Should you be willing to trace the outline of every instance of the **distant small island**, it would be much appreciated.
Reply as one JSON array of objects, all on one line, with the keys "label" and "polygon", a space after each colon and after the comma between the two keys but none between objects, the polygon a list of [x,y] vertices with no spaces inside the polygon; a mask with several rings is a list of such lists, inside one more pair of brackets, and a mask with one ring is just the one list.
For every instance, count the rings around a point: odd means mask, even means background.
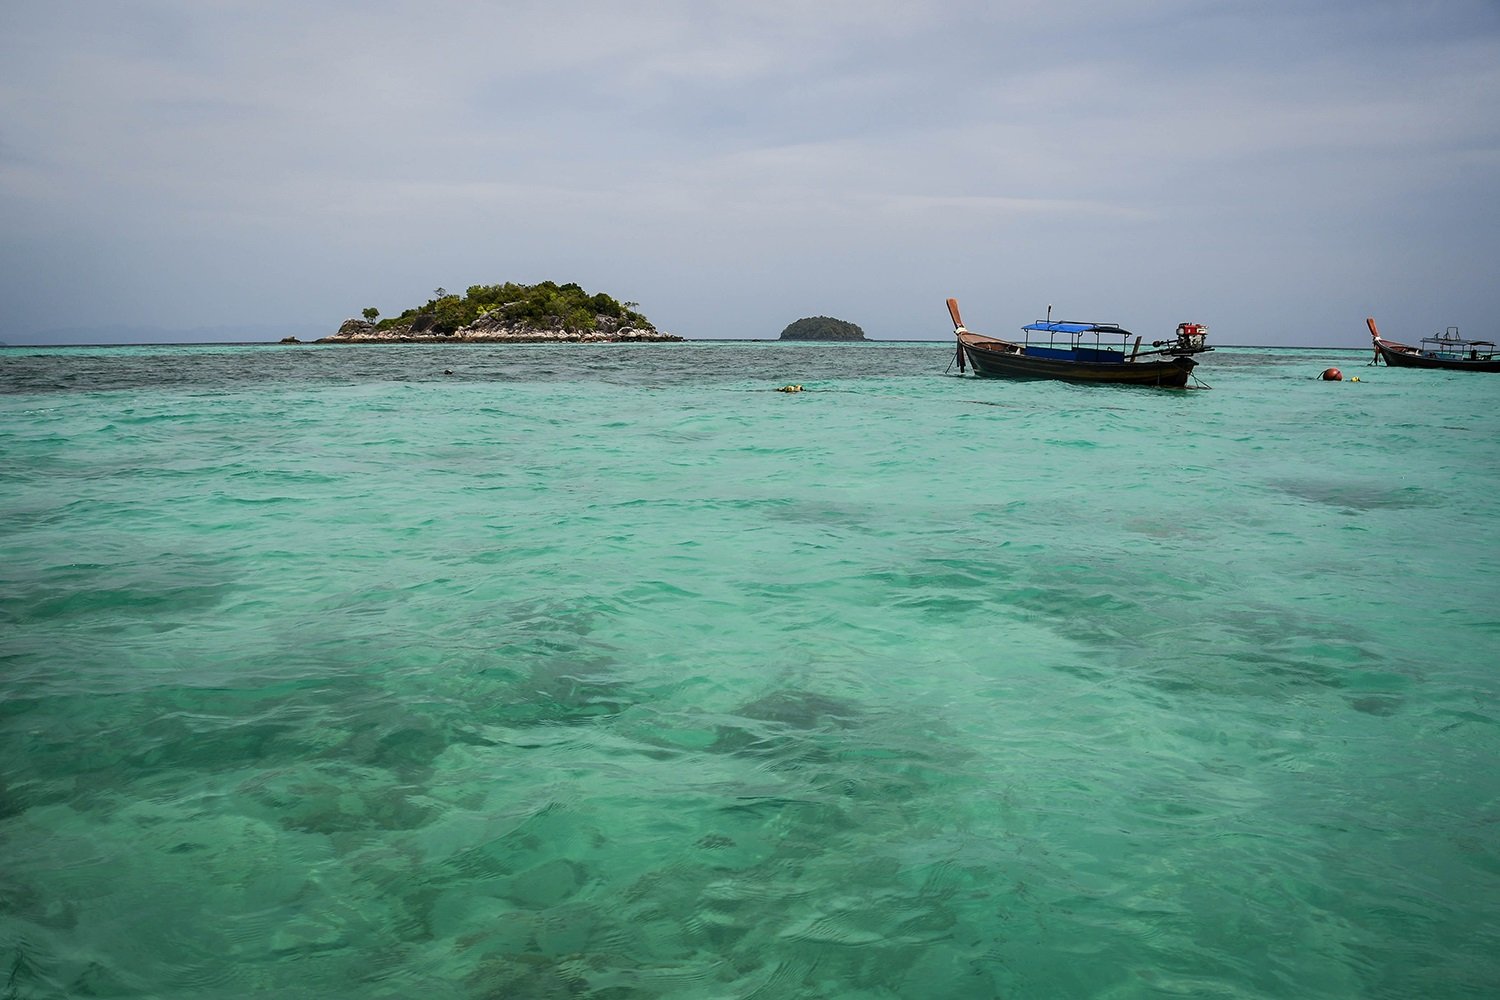
[{"label": "distant small island", "polygon": [[362,310],[363,318],[346,320],[334,335],[318,339],[316,343],[409,343],[678,342],[684,338],[661,332],[629,302],[620,302],[605,293],[590,294],[576,284],[545,281],[535,284],[473,285],[461,296],[439,287],[424,305],[407,309],[394,318],[379,319],[379,310],[373,307]]},{"label": "distant small island", "polygon": [[866,341],[862,328],[853,323],[825,316],[817,316],[799,319],[788,325],[780,334],[780,340],[818,341]]}]

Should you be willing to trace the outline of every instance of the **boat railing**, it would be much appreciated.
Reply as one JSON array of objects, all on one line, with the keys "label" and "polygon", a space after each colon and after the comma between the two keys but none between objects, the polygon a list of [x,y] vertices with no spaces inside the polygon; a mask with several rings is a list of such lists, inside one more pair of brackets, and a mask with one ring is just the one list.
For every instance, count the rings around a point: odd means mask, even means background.
[{"label": "boat railing", "polygon": [[[1087,361],[1123,361],[1132,335],[1113,324],[1090,324],[1091,329],[1079,330],[1057,329],[1036,329],[1046,322],[1039,321],[1032,327],[1023,328],[1025,346],[1033,353],[1046,351],[1051,356]],[[1105,337],[1118,338],[1118,343],[1107,343]],[[1092,345],[1085,339],[1092,335]]]},{"label": "boat railing", "polygon": [[1029,355],[1069,361],[1101,363],[1134,361],[1141,357],[1165,355],[1184,356],[1213,350],[1206,343],[1207,328],[1204,324],[1180,323],[1173,338],[1143,343],[1143,338],[1112,323],[1057,322],[1039,320],[1022,328],[1023,336],[1022,347]]},{"label": "boat railing", "polygon": [[1459,336],[1459,327],[1449,327],[1443,332],[1422,339],[1419,343],[1418,352],[1429,357],[1446,360],[1494,360],[1496,344],[1488,341],[1471,341]]}]

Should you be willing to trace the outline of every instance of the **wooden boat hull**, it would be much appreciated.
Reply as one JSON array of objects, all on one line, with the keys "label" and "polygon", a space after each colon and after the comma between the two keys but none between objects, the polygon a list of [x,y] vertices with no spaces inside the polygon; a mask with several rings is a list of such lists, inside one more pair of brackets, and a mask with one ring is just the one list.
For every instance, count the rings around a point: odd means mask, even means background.
[{"label": "wooden boat hull", "polygon": [[1386,365],[1396,367],[1491,372],[1500,372],[1500,360],[1490,359],[1473,360],[1429,357],[1405,345],[1401,345],[1376,337],[1374,343],[1377,351]]},{"label": "wooden boat hull", "polygon": [[1197,363],[1192,357],[1183,356],[1143,361],[1090,362],[1084,361],[1068,361],[1026,355],[1020,345],[962,334],[959,342],[976,376],[1021,379],[1051,379],[1096,384],[1115,384],[1183,388]]}]

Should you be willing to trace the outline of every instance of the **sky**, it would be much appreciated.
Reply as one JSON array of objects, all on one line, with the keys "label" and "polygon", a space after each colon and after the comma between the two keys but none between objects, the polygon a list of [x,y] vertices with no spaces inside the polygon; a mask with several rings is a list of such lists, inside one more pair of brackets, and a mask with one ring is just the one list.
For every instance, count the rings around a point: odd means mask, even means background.
[{"label": "sky", "polygon": [[1448,327],[1493,339],[1500,306],[1500,0],[790,0],[611,2],[600,0],[0,0],[0,341],[12,344],[316,339],[372,305],[386,316],[471,284],[569,282],[634,303],[662,330],[690,338],[774,338],[794,319],[824,314],[859,324],[871,339],[951,338],[945,298],[958,298],[968,327],[1003,336],[1053,310],[1053,318],[1114,322],[1150,336],[1200,321],[1218,344],[1365,347],[1367,315],[1391,338],[1411,341]]}]

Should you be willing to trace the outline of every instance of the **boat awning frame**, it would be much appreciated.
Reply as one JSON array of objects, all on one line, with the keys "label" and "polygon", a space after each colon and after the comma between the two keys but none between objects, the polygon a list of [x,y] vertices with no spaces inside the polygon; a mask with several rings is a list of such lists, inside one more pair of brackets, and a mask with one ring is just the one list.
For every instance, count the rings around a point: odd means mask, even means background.
[{"label": "boat awning frame", "polygon": [[1038,321],[1021,328],[1028,332],[1067,333],[1073,334],[1094,332],[1115,335],[1129,336],[1130,332],[1113,323],[1090,323],[1059,321]]}]

